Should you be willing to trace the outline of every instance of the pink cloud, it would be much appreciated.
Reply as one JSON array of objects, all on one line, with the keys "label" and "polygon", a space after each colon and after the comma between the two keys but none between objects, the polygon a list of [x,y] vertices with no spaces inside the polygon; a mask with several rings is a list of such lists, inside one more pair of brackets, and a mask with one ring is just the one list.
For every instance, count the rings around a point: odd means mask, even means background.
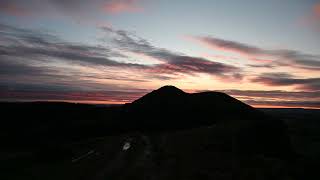
[{"label": "pink cloud", "polygon": [[27,0],[0,0],[0,13],[12,16],[16,16],[35,15],[34,17],[53,16],[60,16],[62,12],[62,14],[70,16],[78,21],[89,20],[96,19],[96,15],[100,13],[105,13],[114,14],[126,12],[139,12],[144,9],[139,5],[140,0],[84,0]]},{"label": "pink cloud", "polygon": [[29,101],[61,101],[74,102],[78,102],[91,103],[89,102],[98,103],[116,103],[114,104],[131,102],[143,96],[146,92],[145,90],[125,91],[110,91],[88,92],[74,92],[70,91],[62,92],[56,91],[58,92],[50,91],[26,91],[12,90],[8,91],[4,90],[0,90],[1,98],[7,100],[12,101],[16,100]]},{"label": "pink cloud", "polygon": [[302,26],[309,27],[310,27],[317,31],[320,31],[320,3],[316,3],[312,8],[310,13],[300,19],[299,22]]},{"label": "pink cloud", "polygon": [[266,59],[258,58],[252,57],[254,58],[250,58],[250,60],[256,62],[269,63],[273,62],[275,60],[270,59]]},{"label": "pink cloud", "polygon": [[1,12],[3,13],[14,16],[23,16],[27,14],[27,11],[23,8],[17,5],[18,4],[10,3],[3,3],[5,4],[1,4],[0,9],[0,14]]},{"label": "pink cloud", "polygon": [[214,55],[206,53],[202,53],[201,56],[208,59],[212,59],[225,61],[236,60],[234,61],[239,60],[238,58],[230,56],[218,55]]},{"label": "pink cloud", "polygon": [[258,55],[263,55],[265,54],[262,49],[252,46],[242,43],[238,42],[221,39],[212,37],[189,36],[188,37],[187,35],[186,39],[196,43],[198,43],[210,49],[217,50],[225,51],[228,52],[235,53],[247,56]]},{"label": "pink cloud", "polygon": [[312,91],[319,91],[320,87],[320,78],[300,78],[287,73],[264,73],[260,75],[251,79],[251,82],[260,83],[270,86],[295,86],[296,89]]},{"label": "pink cloud", "polygon": [[138,6],[137,4],[138,0],[112,0],[104,4],[103,9],[106,13],[116,14],[124,12],[139,12],[143,10],[142,7]]},{"label": "pink cloud", "polygon": [[[320,57],[319,55],[309,54],[293,50],[283,49],[266,49],[240,42],[228,40],[207,36],[188,36],[186,39],[191,41],[213,50],[219,50],[225,52],[234,53],[239,55],[247,59],[256,63],[268,63],[270,68],[274,65],[279,66],[289,66],[291,67],[318,71],[320,67],[319,59]],[[320,28],[320,22],[319,25]]]},{"label": "pink cloud", "polygon": [[320,18],[320,3],[316,4],[313,6],[313,13],[316,18]]}]

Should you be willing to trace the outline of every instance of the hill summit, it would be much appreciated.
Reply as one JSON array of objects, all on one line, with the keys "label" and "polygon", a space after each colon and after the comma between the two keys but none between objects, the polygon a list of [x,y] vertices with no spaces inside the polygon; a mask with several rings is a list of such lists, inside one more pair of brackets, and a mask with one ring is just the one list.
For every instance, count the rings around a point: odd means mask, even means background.
[{"label": "hill summit", "polygon": [[259,116],[263,116],[261,112],[259,112],[254,108],[224,93],[211,91],[207,92],[193,93],[187,93],[178,88],[174,86],[164,86],[160,88],[151,92],[129,104],[127,104],[127,109],[135,114],[139,114],[144,117],[147,114],[157,114],[157,118],[158,117],[178,116],[178,120],[183,118],[188,119],[192,117],[200,120],[202,116],[210,123],[224,117],[251,118]]},{"label": "hill summit", "polygon": [[[245,152],[261,152],[275,154],[281,154],[289,152],[290,148],[289,141],[287,135],[287,128],[282,121],[269,117],[262,112],[224,93],[211,91],[207,92],[193,93],[187,93],[173,86],[164,86],[147,94],[133,102],[124,106],[126,116],[125,120],[130,119],[130,126],[139,131],[155,133],[165,131],[175,131],[181,129],[192,129],[202,127],[210,127],[214,126],[219,127],[217,131],[223,131],[223,134],[227,135],[229,139],[233,139],[234,145],[233,150]],[[231,143],[223,143],[224,145]]]}]

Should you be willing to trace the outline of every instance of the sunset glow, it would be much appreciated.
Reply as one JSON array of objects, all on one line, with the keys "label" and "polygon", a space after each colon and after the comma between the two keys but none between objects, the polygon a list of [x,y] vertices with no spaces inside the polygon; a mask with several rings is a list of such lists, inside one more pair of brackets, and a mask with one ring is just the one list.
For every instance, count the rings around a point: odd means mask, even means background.
[{"label": "sunset glow", "polygon": [[[301,1],[297,0],[271,1],[209,1],[126,0],[61,1],[57,0],[39,1],[5,0],[0,2],[0,101],[60,101],[97,104],[121,104],[130,102],[159,87],[171,84],[187,92],[214,91],[222,91],[255,107],[283,107],[320,108],[320,3],[315,1]],[[301,20],[309,22],[301,25]]]}]

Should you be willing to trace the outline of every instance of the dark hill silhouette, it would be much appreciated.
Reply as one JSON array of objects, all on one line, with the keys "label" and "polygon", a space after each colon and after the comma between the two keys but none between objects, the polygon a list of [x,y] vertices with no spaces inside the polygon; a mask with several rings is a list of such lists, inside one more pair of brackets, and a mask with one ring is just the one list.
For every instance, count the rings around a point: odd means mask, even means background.
[{"label": "dark hill silhouette", "polygon": [[[108,107],[81,104],[48,102],[20,103],[0,103],[0,108],[2,117],[0,129],[1,153],[5,177],[0,179],[22,179],[19,173],[26,177],[38,177],[36,179],[83,179],[209,179],[290,179],[289,177],[302,177],[293,179],[303,179],[309,173],[305,173],[306,167],[318,167],[313,165],[300,164],[295,155],[288,136],[287,128],[283,121],[268,116],[262,112],[224,93],[216,92],[187,93],[173,86],[165,86],[147,94],[133,102],[122,106]],[[124,148],[129,142],[129,150]],[[301,173],[293,174],[299,169]]]},{"label": "dark hill silhouette", "polygon": [[[287,137],[287,128],[282,121],[268,117],[263,113],[252,107],[224,93],[218,92],[187,93],[173,86],[165,86],[151,92],[131,103],[117,107],[99,107],[92,105],[87,105],[64,103],[39,102],[35,103],[2,103],[3,117],[10,117],[10,120],[2,122],[0,137],[9,142],[18,141],[19,143],[30,144],[30,141],[34,141],[34,144],[52,144],[53,141],[57,142],[101,136],[136,132],[148,134],[156,134],[164,132],[171,132],[206,127],[216,126],[227,141],[218,146],[230,145],[229,140],[233,143],[232,151],[252,153],[277,154],[287,154],[290,150],[289,140]],[[207,148],[215,148],[217,145],[213,142]],[[212,135],[215,131],[207,129]]]},{"label": "dark hill silhouette", "polygon": [[177,128],[184,128],[185,126],[189,126],[193,127],[203,125],[209,125],[221,121],[226,121],[231,118],[244,119],[254,119],[258,120],[266,118],[263,113],[248,105],[226,94],[219,92],[187,93],[173,86],[164,86],[147,94],[139,99],[131,103],[125,105],[125,110],[132,117],[134,117],[138,120],[143,120],[144,124],[150,126],[146,129],[150,129],[153,124],[155,128],[171,128],[169,127]]},{"label": "dark hill silhouette", "polygon": [[196,113],[198,111],[203,111],[205,110],[209,113],[215,113],[211,115],[238,116],[255,116],[259,114],[261,115],[261,112],[259,112],[254,108],[224,93],[218,92],[208,92],[194,93],[190,94],[183,91],[173,86],[164,86],[159,89],[153,91],[149,93],[137,100],[131,103],[126,105],[126,107],[135,111],[145,111],[146,109],[154,111],[154,112],[159,111],[167,110],[178,111],[182,110],[188,113],[188,109],[193,110],[192,113]]},{"label": "dark hill silhouette", "polygon": [[173,86],[164,86],[147,94],[131,103],[132,105],[136,105],[139,106],[139,105],[143,106],[144,104],[149,105],[170,105],[168,104],[173,103],[177,102],[181,100],[187,96],[187,93]]},{"label": "dark hill silhouette", "polygon": [[287,136],[287,128],[283,121],[271,118],[260,111],[224,93],[218,92],[187,93],[173,86],[165,86],[149,93],[137,100],[124,106],[126,119],[130,119],[130,125],[136,130],[145,132],[166,131],[201,127],[214,125],[228,127],[223,129],[229,137],[235,144],[232,150],[244,152],[260,152],[270,154],[290,154],[291,150],[289,140]]}]

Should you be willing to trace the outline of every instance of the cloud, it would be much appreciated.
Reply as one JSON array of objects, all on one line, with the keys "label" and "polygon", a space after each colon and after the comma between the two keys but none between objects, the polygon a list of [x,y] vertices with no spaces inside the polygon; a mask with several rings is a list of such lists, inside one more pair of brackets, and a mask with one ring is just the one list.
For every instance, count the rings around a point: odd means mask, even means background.
[{"label": "cloud", "polygon": [[[164,64],[160,64],[153,67],[153,70],[158,72],[165,71],[174,72],[172,73],[179,72],[188,74],[197,73],[205,73],[218,76],[223,76],[221,75],[232,73],[238,70],[238,68],[220,63],[210,61],[202,58],[186,56],[182,55],[177,55],[171,57],[168,62]],[[167,56],[167,54],[163,54],[163,57]],[[162,54],[158,54],[159,57]]]},{"label": "cloud", "polygon": [[[221,78],[229,78],[229,76],[235,79],[241,78],[240,69],[229,65],[214,62],[201,58],[188,56],[170,51],[165,49],[155,47],[145,40],[138,37],[134,37],[128,32],[119,30],[107,33],[112,36],[112,43],[108,42],[109,46],[95,45],[96,46],[65,41],[55,34],[45,31],[25,29],[4,24],[0,24],[0,86],[2,89],[2,97],[17,96],[17,99],[30,99],[34,95],[35,99],[45,99],[45,94],[49,91],[53,94],[57,92],[60,98],[63,91],[74,92],[84,91],[87,92],[108,91],[117,89],[121,91],[128,89],[139,84],[148,83],[155,80],[165,81],[199,73],[204,73],[217,76]],[[130,58],[122,50],[129,50],[137,53],[141,53],[159,60],[156,64],[141,64],[131,63]],[[37,91],[44,92],[40,98],[36,93]]]},{"label": "cloud", "polygon": [[299,90],[300,89],[308,90],[319,91],[320,89],[320,78],[297,78],[289,74],[285,73],[265,73],[253,79],[252,78],[252,82],[261,83],[271,86],[297,86]]},{"label": "cloud", "polygon": [[304,26],[312,28],[317,31],[319,32],[320,30],[320,4],[319,2],[315,4],[311,7],[311,8],[307,15],[306,15],[300,19],[300,24],[304,25]]},{"label": "cloud", "polygon": [[0,6],[0,13],[2,13],[14,16],[22,16],[27,15],[27,14],[26,10],[17,4],[13,3],[10,1],[1,1]]},{"label": "cloud", "polygon": [[255,99],[260,98],[262,99],[269,98],[269,100],[284,99],[297,101],[298,100],[310,100],[308,101],[320,99],[320,91],[287,91],[275,90],[271,91],[257,90],[225,90],[222,92],[224,92],[233,96],[240,97],[245,98],[243,99],[251,98]]},{"label": "cloud", "polygon": [[[149,78],[143,73],[137,74],[143,69],[148,67],[141,64],[127,63],[114,60],[114,58],[127,58],[127,57],[114,51],[107,47],[99,46],[93,46],[68,42],[61,39],[55,35],[46,32],[34,30],[29,30],[0,24],[0,86],[5,87],[9,90],[14,89],[24,90],[26,85],[19,89],[26,81],[29,86],[35,86],[40,89],[48,87],[48,90],[82,90],[93,91],[111,89],[117,88],[122,89],[128,86],[128,82],[144,82],[159,78],[163,79],[163,77],[153,76]],[[126,74],[124,73],[130,73],[130,76]]]},{"label": "cloud", "polygon": [[119,13],[128,12],[138,12],[142,11],[142,7],[141,7],[137,5],[138,0],[111,0],[107,2],[103,5],[103,10],[107,13],[115,14]]},{"label": "cloud", "polygon": [[294,107],[315,108],[320,108],[320,91],[283,91],[277,90],[273,91],[253,90],[225,90],[222,92],[224,92],[241,100],[253,106],[262,107]]},{"label": "cloud", "polygon": [[264,53],[262,49],[252,46],[242,43],[238,42],[221,39],[212,37],[207,37],[193,36],[189,36],[186,38],[196,42],[199,42],[204,45],[208,47],[213,49],[217,49],[226,51],[239,53],[247,55],[263,54]]},{"label": "cloud", "polygon": [[[117,87],[115,90],[107,90],[91,91],[68,88],[69,87],[46,86],[40,85],[20,84],[8,89],[7,86],[0,85],[0,101],[5,101],[64,101],[88,103],[126,103],[131,102],[151,91],[150,89],[124,88]],[[316,108],[320,108],[320,91],[311,92],[307,91],[292,92],[288,91],[274,91],[230,90],[224,90],[222,91],[245,102],[253,106],[262,107],[295,107]]]},{"label": "cloud", "polygon": [[115,104],[132,102],[133,100],[137,99],[145,94],[143,90],[117,91],[87,91],[89,92],[81,91],[55,91],[23,90],[9,90],[11,91],[6,90],[4,91],[0,90],[1,99],[0,100],[5,101],[3,100],[10,101],[67,101],[73,102],[94,103],[105,103],[103,104],[111,103]]},{"label": "cloud", "polygon": [[313,12],[314,16],[315,16],[320,19],[320,3],[318,3],[314,5],[313,8]]},{"label": "cloud", "polygon": [[[125,51],[129,51],[151,57],[160,61],[161,63],[153,65],[149,70],[153,72],[168,74],[173,73],[182,73],[186,74],[205,73],[221,77],[225,76],[240,77],[241,69],[234,66],[208,60],[204,58],[198,57],[194,57],[170,51],[166,49],[160,48],[154,46],[146,40],[131,33],[126,31],[120,30],[116,30],[109,27],[103,27],[102,29],[106,32],[108,37],[104,38],[109,40],[111,37],[111,41],[121,49]],[[238,76],[233,76],[235,72]]]},{"label": "cloud", "polygon": [[23,16],[38,15],[50,17],[54,15],[58,15],[58,16],[62,14],[70,16],[79,20],[79,16],[83,19],[94,19],[98,15],[103,13],[107,13],[111,14],[128,12],[131,13],[140,11],[143,9],[140,5],[140,1],[138,0],[82,0],[27,0],[29,1],[21,0],[0,0],[0,13],[13,16]]},{"label": "cloud", "polygon": [[[96,68],[100,66],[107,68],[116,68],[127,69],[133,73],[135,71],[151,79],[168,79],[176,77],[179,74],[186,74],[193,75],[197,73],[205,73],[225,78],[241,79],[240,69],[233,66],[207,60],[203,58],[187,56],[182,54],[172,52],[165,49],[155,47],[145,40],[130,34],[129,32],[118,30],[108,29],[107,33],[117,37],[112,37],[112,41],[119,47],[92,46],[64,41],[55,35],[47,32],[24,29],[6,25],[0,23],[0,33],[1,37],[0,48],[0,60],[3,65],[1,69],[3,73],[9,73],[4,67],[10,66],[10,73],[19,72],[19,70],[24,70],[26,74],[28,69],[30,75],[43,69],[47,69],[48,64],[62,63],[67,67],[73,64],[88,67]],[[139,64],[128,61],[121,61],[113,59],[128,59],[127,55],[121,53],[121,50],[132,51],[159,60],[160,64]],[[153,75],[158,72],[157,76]]]},{"label": "cloud", "polygon": [[37,76],[47,74],[51,74],[56,72],[55,70],[48,68],[38,68],[29,64],[29,65],[25,63],[19,62],[9,59],[3,59],[0,55],[1,60],[0,61],[0,74],[2,77],[7,76],[20,76],[18,75],[24,76],[28,75]]},{"label": "cloud", "polygon": [[52,2],[49,1],[51,0],[27,0],[29,1],[21,0],[1,0],[0,3],[0,14],[3,14],[11,16],[22,17],[38,15],[45,15],[43,14],[51,15],[57,12],[54,12],[54,8],[52,6]]},{"label": "cloud", "polygon": [[272,64],[248,64],[247,66],[255,68],[269,68],[267,69],[273,68],[276,66]]},{"label": "cloud", "polygon": [[57,36],[39,31],[29,30],[22,29],[2,24],[0,27],[0,34],[3,40],[0,44],[0,56],[4,59],[10,57],[22,57],[26,59],[29,58],[35,60],[43,61],[52,60],[58,60],[73,63],[81,63],[85,65],[101,65],[105,66],[126,67],[134,67],[138,68],[143,67],[143,65],[127,63],[122,63],[111,59],[111,57],[122,57],[124,56],[106,47],[98,46],[93,46],[81,44],[67,42],[60,39]]},{"label": "cloud", "polygon": [[[292,50],[280,49],[276,50],[272,50],[264,49],[254,46],[239,42],[221,39],[213,37],[188,36],[188,39],[194,42],[200,43],[200,44],[210,48],[210,49],[236,53],[239,54],[244,55],[251,60],[258,62],[259,58],[267,56],[271,59],[268,59],[270,65],[275,66],[273,65],[280,66],[288,66],[312,70],[320,70],[320,55],[315,55],[307,54]],[[266,62],[264,59],[260,62]]]},{"label": "cloud", "polygon": [[245,102],[253,106],[264,107],[282,107],[288,108],[286,107],[293,108],[304,108],[319,109],[320,107],[320,101],[263,101],[249,100],[245,101]]},{"label": "cloud", "polygon": [[276,56],[278,56],[280,58],[276,61],[274,61],[274,64],[281,66],[289,66],[301,68],[310,70],[314,70],[316,71],[320,70],[320,56],[318,55],[305,54],[297,51],[289,50],[275,50],[269,55],[273,54]]}]

